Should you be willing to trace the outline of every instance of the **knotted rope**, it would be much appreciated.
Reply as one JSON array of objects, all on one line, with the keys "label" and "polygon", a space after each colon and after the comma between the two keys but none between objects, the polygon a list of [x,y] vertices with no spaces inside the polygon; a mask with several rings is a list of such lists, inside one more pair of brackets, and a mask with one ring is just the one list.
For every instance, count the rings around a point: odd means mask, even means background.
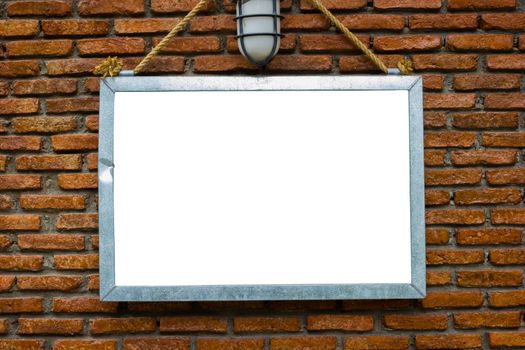
[{"label": "knotted rope", "polygon": [[[307,0],[316,8],[340,30],[350,42],[360,50],[384,73],[388,75],[388,68],[380,58],[376,55],[351,32],[318,0]],[[134,69],[134,75],[139,74],[148,64],[169,42],[175,36],[186,27],[189,22],[204,8],[209,0],[199,0],[196,6],[162,39]],[[122,68],[122,62],[116,57],[108,57],[106,60],[96,67],[93,73],[96,75],[101,75],[103,79],[108,75],[112,77],[118,75]],[[402,58],[396,65],[402,74],[407,75],[412,73],[412,62],[406,58]]]}]

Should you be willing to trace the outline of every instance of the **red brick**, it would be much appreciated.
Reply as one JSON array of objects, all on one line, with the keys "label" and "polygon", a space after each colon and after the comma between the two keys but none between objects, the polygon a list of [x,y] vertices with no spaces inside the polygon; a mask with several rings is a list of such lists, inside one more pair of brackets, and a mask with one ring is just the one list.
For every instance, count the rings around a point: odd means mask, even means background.
[{"label": "red brick", "polygon": [[0,195],[0,210],[3,211],[7,210],[12,209],[13,205],[13,199],[11,196],[5,195]]},{"label": "red brick", "polygon": [[6,319],[0,319],[0,334],[6,334],[9,332],[10,324],[9,326],[9,321]]},{"label": "red brick", "polygon": [[512,112],[468,112],[466,113],[456,113],[452,114],[453,119],[452,124],[455,128],[464,129],[490,129],[507,128],[516,129],[518,126],[518,113]]},{"label": "red brick", "polygon": [[520,286],[523,281],[523,275],[521,271],[517,270],[479,270],[477,271],[457,271],[456,273],[457,285],[461,287],[499,287]]},{"label": "red brick", "polygon": [[337,341],[336,337],[332,336],[295,336],[297,337],[292,337],[270,338],[270,350],[301,350],[305,349],[328,350],[335,350],[337,347]]},{"label": "red brick", "polygon": [[428,94],[424,94],[424,109],[458,109],[471,108],[475,107],[476,95],[470,93],[430,94],[426,93]]},{"label": "red brick", "polygon": [[[8,81],[1,81],[0,84],[0,96],[4,97],[8,95],[9,91],[9,85],[10,85]],[[2,132],[7,132],[6,130],[2,130]]]},{"label": "red brick", "polygon": [[441,48],[441,36],[435,35],[408,35],[404,36],[376,36],[374,39],[374,43],[373,47],[376,52],[387,52],[408,51],[412,52],[423,51],[432,51]]},{"label": "red brick", "polygon": [[507,203],[512,204],[517,204],[522,201],[520,189],[505,188],[501,189],[485,188],[486,189],[474,189],[458,190],[455,192],[454,199],[455,204],[460,205],[505,204]]},{"label": "red brick", "polygon": [[62,298],[53,298],[53,312],[58,313],[113,313],[117,312],[118,303],[114,302],[104,302],[100,301],[98,297],[78,297]]},{"label": "red brick", "polygon": [[482,348],[481,335],[477,334],[440,334],[438,335],[416,335],[416,349],[467,349]]},{"label": "red brick", "polygon": [[301,323],[300,318],[291,316],[289,317],[277,317],[271,316],[267,317],[251,316],[247,316],[243,317],[238,317],[234,318],[233,328],[235,333],[250,332],[298,332],[301,328]]},{"label": "red brick", "polygon": [[39,297],[24,297],[26,298],[18,297],[12,298],[0,298],[0,313],[8,314],[27,313],[41,313],[43,310],[43,299]]},{"label": "red brick", "polygon": [[0,37],[8,38],[11,37],[27,37],[34,36],[39,33],[39,29],[38,20],[0,20]]},{"label": "red brick", "polygon": [[84,81],[84,89],[83,91],[87,93],[98,93],[100,90],[100,79],[97,77],[93,77],[89,78],[86,78]]},{"label": "red brick", "polygon": [[442,148],[451,147],[468,148],[473,146],[476,140],[476,133],[472,132],[454,132],[448,131],[446,132],[430,132],[425,134],[424,144],[426,148]]},{"label": "red brick", "polygon": [[[167,0],[151,0],[151,10],[156,13],[163,13],[161,14],[170,13],[174,13],[187,12],[191,11],[194,6],[198,3],[198,0],[187,0],[179,1],[175,2]],[[214,8],[215,6],[213,2],[209,2],[202,11],[208,11]]]},{"label": "red brick", "polygon": [[[124,350],[141,350],[145,349],[164,350],[190,350],[190,342],[189,338],[177,337],[160,337],[158,338],[125,338],[123,342],[124,346]],[[227,350],[227,347],[221,347],[221,349]],[[242,347],[242,349],[249,349],[249,347]]]},{"label": "red brick", "polygon": [[383,318],[383,324],[385,328],[395,330],[446,330],[448,327],[448,320],[446,314],[426,314],[404,315],[398,315],[394,314],[392,315],[385,315]]},{"label": "red brick", "polygon": [[521,290],[516,290],[512,291],[506,291],[494,292],[489,294],[489,305],[492,307],[502,308],[503,307],[512,307],[525,306],[525,291]]},{"label": "red brick", "polygon": [[[308,56],[277,56],[266,68],[272,71],[286,71],[290,72],[297,71],[330,71],[332,64],[330,56],[320,56],[310,55]],[[199,56],[194,58],[194,68],[196,73],[227,72],[253,70],[257,68],[250,64],[242,56]]]},{"label": "red brick", "polygon": [[175,316],[171,317],[160,317],[160,331],[165,333],[188,332],[200,332],[223,333],[227,332],[227,320],[223,318],[208,316]]},{"label": "red brick", "polygon": [[222,32],[232,33],[236,32],[236,24],[233,16],[225,15],[218,15],[214,16],[198,16],[193,19],[190,23],[189,27],[189,31],[193,33]]},{"label": "red brick", "polygon": [[408,300],[348,300],[342,302],[343,310],[348,310],[352,311],[359,310],[363,310],[367,311],[374,310],[385,310],[404,309],[408,309],[413,306],[412,301]]},{"label": "red brick", "polygon": [[[344,56],[340,57],[339,62],[339,68],[341,73],[354,72],[379,72],[379,68],[367,57],[363,55],[358,56]],[[397,55],[378,55],[378,56],[388,68],[393,68],[397,67],[397,64],[402,57],[403,56]]]},{"label": "red brick", "polygon": [[441,190],[430,190],[425,192],[425,203],[427,206],[438,205],[444,205],[449,203],[450,201],[450,193],[449,191]]},{"label": "red brick", "polygon": [[515,248],[513,249],[491,249],[489,253],[489,259],[492,264],[497,265],[521,265],[525,264],[525,249]]},{"label": "red brick", "polygon": [[449,285],[451,282],[451,272],[445,271],[428,271],[426,275],[426,281],[428,286],[440,286]]},{"label": "red brick", "polygon": [[51,137],[52,146],[54,151],[63,151],[86,150],[96,150],[98,147],[98,134],[67,134],[65,135],[55,135]]},{"label": "red brick", "polygon": [[454,313],[454,327],[460,329],[471,329],[487,327],[490,328],[518,328],[521,323],[521,316],[520,312],[485,312],[472,312]]},{"label": "red brick", "polygon": [[[53,342],[53,350],[117,350],[117,344],[116,340],[82,340],[76,339],[72,340],[68,339],[60,339]],[[165,350],[163,349],[157,349],[160,350]]]},{"label": "red brick", "polygon": [[79,112],[98,112],[99,106],[99,102],[98,98],[94,97],[90,97],[86,98],[65,98],[47,99],[47,113],[56,113]]},{"label": "red brick", "polygon": [[42,186],[41,176],[37,175],[8,174],[4,175],[0,175],[0,190],[17,190],[36,189],[40,189]]},{"label": "red brick", "polygon": [[423,55],[413,55],[412,60],[415,71],[430,70],[453,71],[469,70],[468,71],[476,70],[478,65],[478,56],[473,54],[427,54]]},{"label": "red brick", "polygon": [[307,317],[307,321],[306,328],[311,331],[327,331],[331,330],[346,331],[372,331],[374,328],[374,320],[372,316],[356,315],[331,315],[327,314],[325,315],[312,315]]},{"label": "red brick", "polygon": [[456,242],[460,245],[473,245],[477,244],[481,245],[494,244],[520,244],[522,241],[521,229],[505,228],[488,228],[486,229],[458,229],[456,232]]},{"label": "red brick", "polygon": [[337,16],[341,23],[350,30],[392,30],[399,31],[403,29],[405,24],[404,16],[389,14],[388,15],[382,14],[368,14],[356,13],[358,14],[342,15]]},{"label": "red brick", "polygon": [[196,349],[199,350],[262,350],[264,347],[264,339],[260,338],[202,338],[198,337],[196,341]]},{"label": "red brick", "polygon": [[398,9],[403,9],[416,10],[414,9],[436,10],[441,8],[442,4],[441,0],[374,0],[374,8],[379,10]]},{"label": "red brick", "polygon": [[33,340],[13,339],[5,339],[0,341],[0,349],[13,350],[44,350],[44,340]]},{"label": "red brick", "polygon": [[344,350],[371,350],[375,349],[390,350],[405,350],[409,348],[409,341],[408,337],[404,336],[388,336],[378,335],[376,336],[350,336],[344,337]]},{"label": "red brick", "polygon": [[426,229],[426,243],[430,245],[443,245],[448,243],[449,241],[449,231],[446,229]]},{"label": "red brick", "polygon": [[517,152],[513,151],[452,151],[451,154],[451,160],[454,165],[511,165],[516,163],[517,159]]},{"label": "red brick", "polygon": [[97,170],[98,166],[98,154],[96,153],[91,153],[86,156],[88,169],[91,170]]},{"label": "red brick", "polygon": [[511,224],[520,225],[525,225],[525,208],[498,208],[492,210],[491,215],[493,224],[502,224],[513,225]]},{"label": "red brick", "polygon": [[502,90],[519,89],[520,85],[520,76],[515,74],[466,74],[464,75],[456,75],[454,78],[454,89],[462,91],[470,91],[484,89],[497,89]]},{"label": "red brick", "polygon": [[302,14],[300,15],[286,15],[281,21],[281,27],[283,31],[290,30],[310,30],[327,29],[330,25],[329,21],[321,14]]},{"label": "red brick", "polygon": [[44,35],[48,37],[67,36],[91,36],[106,35],[109,30],[109,25],[107,21],[103,20],[85,20],[70,19],[66,20],[42,20],[42,31]]},{"label": "red brick", "polygon": [[63,39],[65,40],[36,40],[18,41],[8,42],[6,46],[8,57],[39,56],[69,56],[72,52],[73,48],[73,44],[72,40]]},{"label": "red brick", "polygon": [[427,259],[427,265],[461,265],[483,263],[484,261],[484,254],[483,250],[449,250],[441,249],[439,250],[427,250],[426,261]]},{"label": "red brick", "polygon": [[[114,25],[116,34],[133,34],[156,33],[166,33],[170,31],[180,21],[179,19],[165,18],[148,18],[146,19],[115,19]],[[228,17],[232,22],[235,26],[235,21],[230,17]],[[199,37],[194,37],[197,39]],[[191,21],[193,22],[195,19]]]},{"label": "red brick", "polygon": [[123,0],[117,1],[95,0],[80,0],[78,3],[78,8],[79,14],[83,16],[102,15],[129,15],[144,14],[144,0]]},{"label": "red brick", "polygon": [[30,136],[0,136],[0,150],[7,151],[39,151],[41,147],[42,140],[40,137]]},{"label": "red brick", "polygon": [[[39,62],[35,60],[18,60],[16,61],[0,61],[0,78],[11,78],[22,77],[35,76],[39,75],[40,68],[39,67]],[[2,111],[4,107],[3,104],[0,104],[2,107]]]},{"label": "red brick", "polygon": [[473,209],[445,209],[443,210],[430,210],[426,212],[426,223],[430,225],[439,224],[472,225],[479,224],[483,224],[485,221],[485,216],[483,210]]},{"label": "red brick", "polygon": [[34,231],[40,230],[41,223],[40,216],[36,215],[14,215],[0,215],[0,231]]},{"label": "red brick", "polygon": [[85,189],[96,189],[98,186],[98,181],[97,174],[89,173],[83,173],[79,174],[58,174],[58,183],[60,188],[68,190]]},{"label": "red brick", "polygon": [[491,185],[519,184],[525,184],[525,168],[516,168],[512,169],[488,170],[487,173],[487,182]]},{"label": "red brick", "polygon": [[484,133],[482,137],[482,142],[484,146],[489,147],[514,147],[521,148],[525,147],[525,133],[519,133],[517,132],[513,133],[509,132],[505,133],[501,132],[499,133]]},{"label": "red brick", "polygon": [[43,319],[29,318],[18,318],[18,334],[27,335],[49,334],[58,335],[70,335],[81,334],[83,331],[83,321],[80,319],[53,319],[47,318]]},{"label": "red brick", "polygon": [[83,230],[87,230],[94,229],[98,228],[98,214],[60,214],[58,218],[56,225],[58,230],[76,230],[74,229]]},{"label": "red brick", "polygon": [[525,67],[525,54],[515,54],[511,55],[495,55],[487,56],[486,61],[488,69],[495,70],[515,70],[522,71]]},{"label": "red brick", "polygon": [[[161,52],[166,53],[194,53],[217,52],[221,51],[221,45],[220,41],[218,37],[210,36],[198,36],[194,37],[177,37],[172,39]],[[153,38],[153,45],[157,45],[161,39],[159,38]]]},{"label": "red brick", "polygon": [[[13,94],[18,95],[40,95],[63,94],[71,94],[77,91],[76,85],[76,81],[73,79],[40,79],[38,80],[21,80],[13,82],[12,86]],[[46,119],[41,117],[40,119]]]},{"label": "red brick", "polygon": [[5,234],[1,234],[0,237],[0,250],[4,250],[10,247],[13,243],[13,242],[9,235]]},{"label": "red brick", "polygon": [[110,55],[117,54],[117,55],[130,54],[142,54],[145,50],[145,41],[141,38],[101,38],[99,39],[85,39],[77,40],[77,47],[80,56]]},{"label": "red brick", "polygon": [[8,156],[0,155],[0,171],[6,171],[7,164],[9,160]]},{"label": "red brick", "polygon": [[411,30],[423,29],[424,30],[453,30],[476,29],[478,25],[477,15],[473,14],[418,14],[416,15],[409,16],[409,26]]},{"label": "red brick", "polygon": [[[183,302],[136,302],[128,304],[128,310],[135,313],[170,313],[174,312],[189,311],[193,309],[191,303]],[[213,302],[211,303],[215,304],[218,302]]]},{"label": "red brick", "polygon": [[15,276],[9,275],[1,275],[0,278],[0,291],[3,292],[9,291],[14,285],[15,281]]},{"label": "red brick", "polygon": [[38,251],[55,250],[73,250],[77,251],[84,250],[85,246],[84,241],[84,237],[81,235],[70,235],[48,234],[21,234],[17,236],[18,238],[18,245],[21,250],[34,250]]},{"label": "red brick", "polygon": [[98,254],[92,254],[78,255],[71,254],[67,255],[54,255],[54,265],[57,270],[89,270],[98,269],[99,262],[99,258]]},{"label": "red brick", "polygon": [[423,75],[423,88],[426,90],[434,90],[439,91],[443,89],[444,87],[444,76],[432,74],[425,74],[427,75]]},{"label": "red brick", "polygon": [[55,76],[77,74],[87,74],[91,75],[96,66],[101,63],[104,59],[96,58],[82,58],[78,59],[70,59],[50,60],[46,62],[47,71],[49,76]]},{"label": "red brick", "polygon": [[[185,62],[183,57],[175,57],[157,56],[151,60],[141,73],[181,73],[185,71]],[[131,70],[137,66],[141,60],[140,58],[123,58],[124,65],[124,69]]]},{"label": "red brick", "polygon": [[[341,52],[358,51],[358,50],[347,38],[342,35],[333,35],[311,34],[306,34],[304,35],[300,35],[300,46],[302,52],[335,51]],[[367,47],[369,40],[369,35],[359,35],[358,37]]]},{"label": "red brick", "polygon": [[485,96],[484,106],[488,109],[525,109],[525,93],[506,93],[504,94],[489,94]]},{"label": "red brick", "polygon": [[88,275],[88,290],[93,291],[98,291],[99,289],[99,275]]},{"label": "red brick", "polygon": [[446,48],[453,51],[462,51],[466,50],[473,51],[508,51],[512,49],[514,40],[513,35],[507,34],[451,34],[446,37]]},{"label": "red brick", "polygon": [[447,118],[445,113],[443,112],[425,112],[424,115],[424,125],[425,129],[436,129],[445,127],[446,125]]},{"label": "red brick", "polygon": [[29,114],[38,112],[39,108],[39,103],[38,99],[32,98],[21,98],[19,99],[0,99],[0,115]]},{"label": "red brick", "polygon": [[424,154],[424,160],[425,166],[440,166],[444,165],[445,161],[445,157],[446,151],[440,150],[426,150]]},{"label": "red brick", "polygon": [[480,169],[436,169],[426,171],[425,176],[425,182],[427,186],[459,185],[466,184],[476,184],[480,183],[482,177],[482,173]]},{"label": "red brick", "polygon": [[56,0],[34,1],[26,0],[24,1],[14,1],[8,4],[6,9],[8,16],[63,16],[67,15],[71,13],[71,7],[69,2],[65,0]]},{"label": "red brick", "polygon": [[481,27],[486,30],[525,30],[525,14],[521,13],[491,13],[487,14],[482,14],[481,19]]},{"label": "red brick", "polygon": [[98,318],[90,320],[90,331],[92,335],[112,334],[129,333],[150,333],[154,331],[156,327],[156,322],[154,318],[144,317],[123,317],[121,318]]},{"label": "red brick", "polygon": [[82,166],[82,162],[81,155],[40,155],[38,156],[21,156],[16,159],[16,169],[19,170],[80,170]]},{"label": "red brick", "polygon": [[516,0],[448,0],[448,9],[453,10],[486,10],[509,9],[515,9],[516,5]]},{"label": "red brick", "polygon": [[[330,10],[350,10],[361,9],[367,6],[367,0],[342,0],[344,1],[336,0],[328,0],[323,3],[323,5]],[[300,6],[301,10],[316,10],[307,0],[300,0]]]},{"label": "red brick", "polygon": [[491,347],[498,347],[498,348],[502,347],[506,348],[509,347],[525,347],[525,332],[506,332],[504,333],[488,333],[489,343]]},{"label": "red brick", "polygon": [[18,276],[16,281],[18,290],[46,291],[70,291],[75,290],[81,287],[83,280],[82,276],[54,275],[43,275],[41,276]]},{"label": "red brick", "polygon": [[20,204],[21,208],[26,209],[84,209],[85,205],[84,197],[80,195],[22,195],[20,198]]}]

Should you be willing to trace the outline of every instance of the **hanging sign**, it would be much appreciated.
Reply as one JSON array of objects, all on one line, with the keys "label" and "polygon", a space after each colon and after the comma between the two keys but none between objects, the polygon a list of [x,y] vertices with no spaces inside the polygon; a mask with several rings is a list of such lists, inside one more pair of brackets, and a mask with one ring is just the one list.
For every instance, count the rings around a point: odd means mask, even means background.
[{"label": "hanging sign", "polygon": [[425,296],[425,253],[423,165],[422,82],[418,76],[277,76],[273,77],[118,77],[101,80],[99,172],[100,254],[101,299],[119,301],[349,299],[380,299],[421,298]]}]

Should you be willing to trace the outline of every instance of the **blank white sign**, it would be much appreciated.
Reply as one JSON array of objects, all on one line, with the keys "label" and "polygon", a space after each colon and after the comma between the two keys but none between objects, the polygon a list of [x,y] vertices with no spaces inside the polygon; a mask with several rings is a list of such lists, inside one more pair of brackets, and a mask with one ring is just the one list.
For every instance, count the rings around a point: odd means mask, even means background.
[{"label": "blank white sign", "polygon": [[114,226],[115,286],[285,285],[313,284],[411,283],[411,265],[409,122],[409,99],[407,90],[369,91],[208,91],[116,92],[114,103]]}]

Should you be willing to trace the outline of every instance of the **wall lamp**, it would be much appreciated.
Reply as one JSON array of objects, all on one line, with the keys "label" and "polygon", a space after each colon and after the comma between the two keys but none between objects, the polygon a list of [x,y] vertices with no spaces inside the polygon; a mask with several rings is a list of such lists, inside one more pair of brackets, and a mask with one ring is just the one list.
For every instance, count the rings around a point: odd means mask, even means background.
[{"label": "wall lamp", "polygon": [[280,19],[281,21],[279,0],[237,0],[236,10],[237,32],[237,40],[240,51],[244,57],[254,64],[261,68],[268,64],[278,51],[280,44]]}]

